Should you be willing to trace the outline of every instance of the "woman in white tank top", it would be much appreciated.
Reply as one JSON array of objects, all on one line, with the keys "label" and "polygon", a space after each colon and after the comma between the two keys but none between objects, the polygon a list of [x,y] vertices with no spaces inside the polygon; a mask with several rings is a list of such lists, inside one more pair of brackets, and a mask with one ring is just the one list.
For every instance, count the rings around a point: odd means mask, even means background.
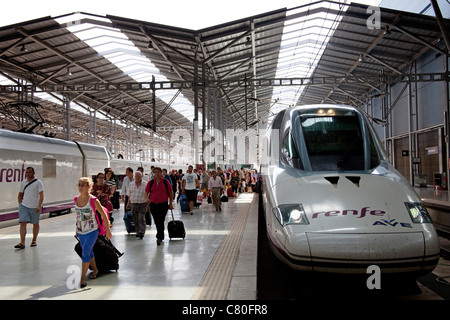
[{"label": "woman in white tank top", "polygon": [[99,234],[98,224],[95,209],[101,214],[103,221],[106,226],[106,236],[109,240],[112,236],[110,229],[108,217],[104,211],[98,199],[95,199],[95,208],[92,208],[90,190],[93,184],[92,179],[83,177],[79,179],[78,186],[80,194],[76,199],[75,210],[77,215],[76,226],[76,232],[82,248],[82,270],[81,274],[80,287],[83,288],[86,286],[85,278],[90,264],[93,271],[88,278],[95,279],[98,274],[98,270],[95,261],[93,249]]}]

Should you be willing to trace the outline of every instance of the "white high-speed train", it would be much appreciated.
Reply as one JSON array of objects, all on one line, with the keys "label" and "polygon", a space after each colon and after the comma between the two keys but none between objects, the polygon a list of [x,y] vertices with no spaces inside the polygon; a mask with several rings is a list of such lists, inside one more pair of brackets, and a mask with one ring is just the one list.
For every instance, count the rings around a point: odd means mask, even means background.
[{"label": "white high-speed train", "polygon": [[439,259],[440,250],[437,235],[430,218],[418,195],[401,174],[389,163],[377,135],[365,116],[358,110],[349,106],[325,105],[312,105],[288,109],[277,114],[267,131],[263,145],[266,160],[262,167],[264,211],[268,237],[272,250],[279,259],[294,269],[338,273],[366,273],[369,265],[378,265],[383,273],[427,273],[434,269]]},{"label": "white high-speed train", "polygon": [[131,167],[134,171],[140,166],[144,167],[144,172],[149,172],[151,165],[159,166],[168,170],[179,169],[187,170],[187,165],[171,164],[114,159],[105,147],[85,143],[56,139],[33,134],[27,134],[0,129],[0,226],[10,225],[18,221],[18,206],[17,199],[20,182],[25,178],[24,174],[27,167],[34,167],[37,176],[44,184],[44,192],[43,215],[48,215],[66,211],[73,207],[73,199],[78,191],[76,186],[80,177],[85,176],[95,176],[106,168],[111,167],[119,178],[124,176],[126,167]]}]

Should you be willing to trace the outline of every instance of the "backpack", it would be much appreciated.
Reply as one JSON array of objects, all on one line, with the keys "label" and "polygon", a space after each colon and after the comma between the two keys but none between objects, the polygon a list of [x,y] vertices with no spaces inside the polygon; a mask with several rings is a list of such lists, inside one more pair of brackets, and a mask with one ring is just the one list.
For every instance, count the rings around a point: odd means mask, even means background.
[{"label": "backpack", "polygon": [[[164,178],[160,178],[163,180],[166,190],[167,194],[169,197],[170,199],[170,196],[168,188],[168,181],[165,180],[168,180]],[[151,194],[151,190],[154,182],[154,179],[153,179],[148,183],[150,183],[149,190]]]},{"label": "backpack", "polygon": [[[99,227],[99,235],[106,235],[106,226],[103,222],[103,220],[100,213],[96,210],[95,205],[95,200],[98,198],[91,196],[90,201],[91,208],[95,211],[96,215],[97,222]],[[109,221],[109,213],[108,209],[102,206],[102,207],[108,218]],[[74,199],[75,204],[76,204],[78,197],[77,195]]]}]

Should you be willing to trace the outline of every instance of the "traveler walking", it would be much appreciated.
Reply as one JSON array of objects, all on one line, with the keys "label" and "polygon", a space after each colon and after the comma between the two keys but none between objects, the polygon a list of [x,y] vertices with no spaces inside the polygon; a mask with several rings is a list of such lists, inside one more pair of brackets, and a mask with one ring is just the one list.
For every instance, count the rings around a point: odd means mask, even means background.
[{"label": "traveler walking", "polygon": [[216,171],[212,171],[212,176],[209,180],[208,185],[208,190],[211,191],[212,195],[212,199],[216,209],[216,211],[221,211],[221,194],[224,186],[222,178],[218,176]]},{"label": "traveler walking", "polygon": [[165,219],[168,209],[173,210],[173,206],[172,203],[173,199],[173,195],[172,188],[169,181],[162,176],[161,168],[155,167],[153,171],[154,179],[150,180],[147,184],[145,190],[146,196],[150,202],[151,213],[155,222],[156,227],[157,231],[156,237],[157,245],[160,245],[164,239],[164,225]]},{"label": "traveler walking", "polygon": [[91,205],[91,196],[90,191],[93,185],[92,179],[83,177],[79,179],[78,188],[80,195],[75,198],[75,211],[77,216],[76,221],[76,233],[82,249],[82,269],[80,283],[80,287],[83,288],[86,286],[85,278],[90,264],[93,271],[88,278],[93,279],[97,278],[98,272],[99,272],[96,263],[93,248],[97,240],[99,233],[99,223],[100,221],[96,214],[96,210],[100,213],[102,221],[101,223],[106,227],[106,238],[111,239],[112,235],[111,233],[107,215],[104,211],[99,199],[95,199],[95,209]]},{"label": "traveler walking", "polygon": [[122,201],[124,202],[125,210],[126,212],[126,206],[128,202],[128,198],[127,194],[130,182],[133,181],[134,173],[133,175],[133,170],[131,167],[127,167],[129,168],[126,168],[125,176],[123,179],[123,181],[121,189],[121,193]]},{"label": "traveler walking", "polygon": [[182,179],[182,192],[180,193],[185,193],[188,199],[189,203],[190,214],[192,215],[193,213],[193,207],[196,200],[197,191],[197,187],[199,183],[198,177],[197,174],[193,173],[193,167],[194,166],[190,165],[186,174],[185,173]]},{"label": "traveler walking", "polygon": [[134,180],[129,184],[127,192],[128,199],[128,203],[126,205],[126,211],[131,209],[136,230],[136,237],[143,238],[146,230],[146,226],[145,215],[148,209],[148,205],[149,201],[146,196],[145,189],[146,185],[142,180],[142,174],[140,171],[136,171],[134,175]]}]

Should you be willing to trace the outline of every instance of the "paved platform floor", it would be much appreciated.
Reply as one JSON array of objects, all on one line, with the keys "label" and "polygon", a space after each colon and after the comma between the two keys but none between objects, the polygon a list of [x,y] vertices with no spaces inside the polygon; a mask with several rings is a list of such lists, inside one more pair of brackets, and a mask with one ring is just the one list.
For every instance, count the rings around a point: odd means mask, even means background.
[{"label": "paved platform floor", "polygon": [[[37,247],[30,247],[32,228],[29,224],[25,250],[17,250],[12,247],[19,242],[19,226],[0,229],[0,299],[18,299],[22,300],[53,299],[85,300],[90,299],[160,299],[164,300],[215,299],[204,286],[214,286],[214,291],[221,290],[220,299],[256,299],[256,249],[257,197],[252,194],[241,194],[238,198],[222,204],[222,212],[216,212],[214,208],[205,201],[192,215],[181,213],[179,204],[175,205],[174,218],[183,220],[187,234],[185,240],[169,240],[167,230],[163,245],[157,246],[155,226],[147,226],[147,233],[142,240],[126,232],[122,218],[124,211],[114,211],[115,222],[112,241],[117,248],[126,253],[119,259],[120,267],[119,271],[101,275],[95,280],[87,279],[87,287],[83,289],[73,289],[74,284],[79,282],[78,273],[81,267],[81,260],[73,249],[75,245],[75,218],[74,213],[41,221]],[[215,257],[231,263],[225,274],[222,268],[214,269],[210,266]],[[216,275],[223,283],[217,284],[217,279],[209,282],[204,278]],[[233,246],[231,251],[222,247],[225,242]],[[238,285],[245,282],[247,290],[242,291]],[[166,219],[166,227],[170,216],[170,211]],[[248,249],[240,249],[241,245],[246,245]],[[250,261],[253,254],[255,261]]]},{"label": "paved platform floor", "polygon": [[422,200],[432,200],[445,202],[449,202],[449,190],[438,189],[432,188],[415,188],[415,190],[418,194]]}]

